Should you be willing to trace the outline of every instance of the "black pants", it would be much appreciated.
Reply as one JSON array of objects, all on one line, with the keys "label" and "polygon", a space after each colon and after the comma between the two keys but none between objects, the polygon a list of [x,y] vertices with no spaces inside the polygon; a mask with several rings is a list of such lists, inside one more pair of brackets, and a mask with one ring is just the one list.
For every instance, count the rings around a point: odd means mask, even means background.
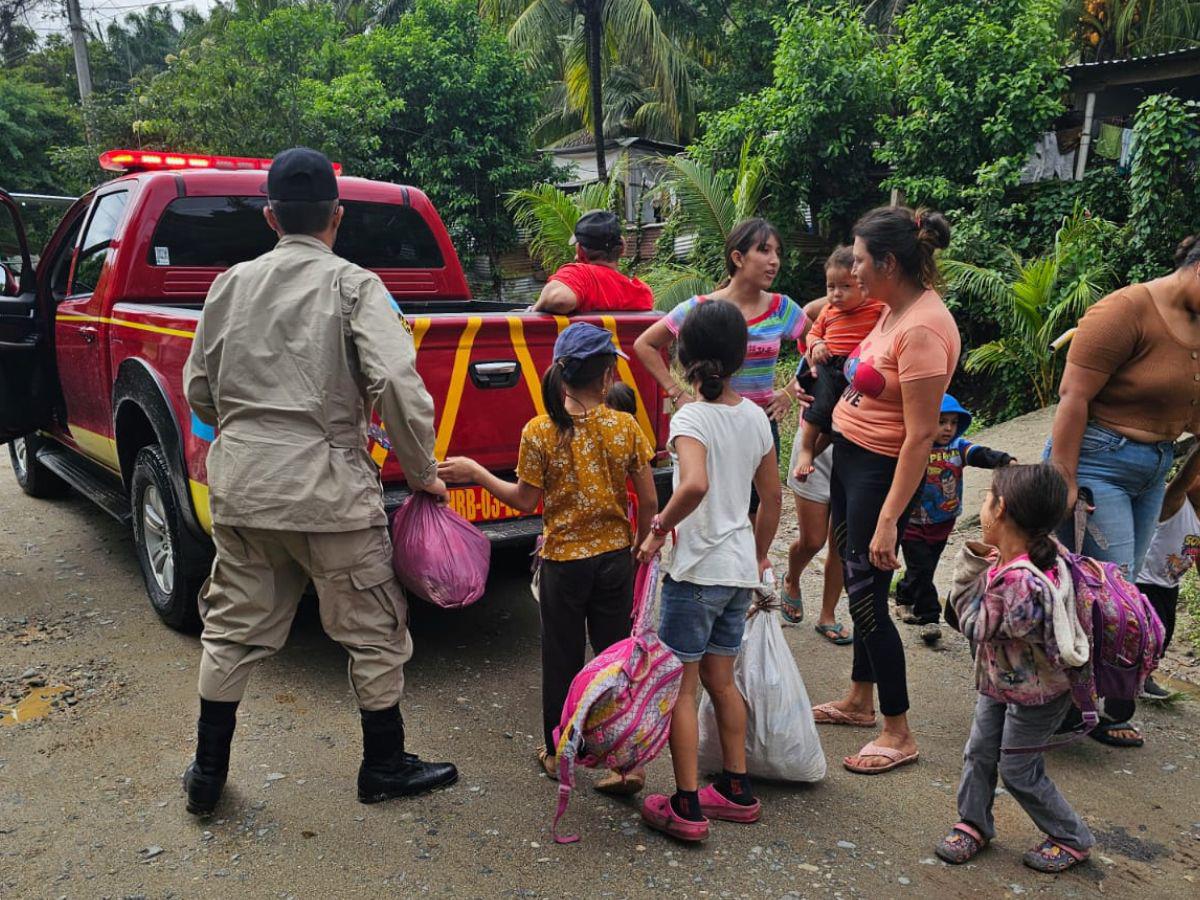
[{"label": "black pants", "polygon": [[540,599],[542,635],[542,700],[544,735],[547,750],[554,753],[553,732],[559,722],[572,679],[584,667],[587,638],[596,655],[631,634],[634,568],[630,548],[625,548],[581,560],[565,561],[543,560]]},{"label": "black pants", "polygon": [[814,424],[824,433],[830,433],[832,426],[832,413],[848,384],[843,372],[846,356],[833,356],[827,363],[816,366],[816,378],[812,389],[813,401],[802,415],[804,421]]},{"label": "black pants", "polygon": [[904,558],[905,574],[897,588],[897,604],[911,606],[913,615],[923,623],[935,623],[940,620],[941,608],[934,580],[936,569],[947,542],[929,542],[922,540],[901,540],[901,546]]},{"label": "black pants", "polygon": [[[869,546],[875,532],[882,507],[891,486],[897,463],[896,459],[871,452],[835,434],[831,486],[831,518],[837,545],[842,556],[846,590],[854,629],[852,681],[877,685],[880,709],[886,717],[904,714],[909,707],[903,646],[895,625],[888,613],[888,597],[892,572],[875,568],[869,561]],[[898,533],[902,535],[907,523],[907,509],[898,524]]]},{"label": "black pants", "polygon": [[[1170,645],[1174,630],[1179,588],[1167,588],[1157,585],[1140,583],[1136,586],[1144,593],[1163,623],[1165,631],[1164,651]],[[1104,704],[1105,715],[1115,721],[1122,722],[1127,721],[1136,713],[1136,700],[1119,700],[1105,699]]]}]

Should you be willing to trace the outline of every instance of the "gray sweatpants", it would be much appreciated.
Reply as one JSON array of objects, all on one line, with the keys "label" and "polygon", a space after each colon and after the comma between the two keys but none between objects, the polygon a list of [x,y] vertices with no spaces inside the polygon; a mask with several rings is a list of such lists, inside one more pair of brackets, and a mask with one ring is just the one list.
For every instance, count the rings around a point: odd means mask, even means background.
[{"label": "gray sweatpants", "polygon": [[1046,744],[1061,722],[1071,702],[1070,694],[1039,706],[1023,706],[1003,703],[980,693],[970,735],[964,750],[964,767],[958,794],[958,811],[960,820],[976,828],[988,842],[995,837],[993,806],[998,774],[1007,789],[1042,832],[1058,842],[1077,850],[1088,850],[1095,842],[1088,827],[1071,807],[1045,772],[1043,753],[1001,754],[1001,746],[1022,747]]}]

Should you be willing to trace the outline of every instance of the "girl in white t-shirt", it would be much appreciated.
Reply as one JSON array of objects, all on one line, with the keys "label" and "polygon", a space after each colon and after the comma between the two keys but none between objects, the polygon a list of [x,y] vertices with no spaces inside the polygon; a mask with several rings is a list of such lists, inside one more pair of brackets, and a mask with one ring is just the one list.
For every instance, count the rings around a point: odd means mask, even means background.
[{"label": "girl in white t-shirt", "polygon": [[[1147,597],[1163,622],[1166,637],[1164,648],[1170,643],[1174,629],[1180,585],[1184,575],[1196,564],[1200,551],[1200,450],[1193,450],[1167,487],[1158,524],[1136,579],[1137,586]],[[1148,676],[1140,695],[1147,699],[1165,699],[1171,693]]]},{"label": "girl in white t-shirt", "polygon": [[[702,398],[677,410],[671,421],[670,446],[676,461],[673,496],[654,523],[638,554],[645,562],[660,551],[667,535],[675,530],[674,547],[662,588],[659,636],[685,665],[680,694],[672,719],[670,746],[677,789],[671,798],[661,793],[647,797],[641,814],[649,826],[686,842],[707,838],[710,818],[751,824],[761,816],[761,807],[752,792],[745,759],[746,708],[733,679],[734,662],[739,650],[753,588],[759,585],[779,519],[782,493],[769,419],[762,409],[730,388],[730,379],[743,365],[747,341],[747,325],[739,309],[726,301],[713,300],[696,306],[682,323],[677,351],[689,384]],[[716,782],[698,790],[698,686],[702,683],[714,702],[725,770]],[[761,503],[753,524],[747,513],[752,485],[757,491]]]}]

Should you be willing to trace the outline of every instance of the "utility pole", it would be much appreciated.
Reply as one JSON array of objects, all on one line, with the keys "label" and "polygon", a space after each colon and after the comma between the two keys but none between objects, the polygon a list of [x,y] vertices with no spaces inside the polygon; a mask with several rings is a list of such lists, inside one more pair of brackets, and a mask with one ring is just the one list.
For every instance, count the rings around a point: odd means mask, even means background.
[{"label": "utility pole", "polygon": [[74,53],[74,57],[81,102],[86,101],[91,94],[93,89],[87,45],[87,34],[83,24],[79,0],[65,0]]}]

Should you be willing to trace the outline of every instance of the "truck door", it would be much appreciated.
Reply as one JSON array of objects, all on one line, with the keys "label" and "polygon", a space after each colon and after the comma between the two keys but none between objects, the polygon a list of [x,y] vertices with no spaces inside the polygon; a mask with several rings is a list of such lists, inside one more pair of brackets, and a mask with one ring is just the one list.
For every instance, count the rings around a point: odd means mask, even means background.
[{"label": "truck door", "polygon": [[113,431],[108,347],[111,324],[106,318],[109,305],[103,282],[113,257],[119,250],[119,233],[130,198],[128,187],[120,183],[116,188],[96,195],[73,251],[64,297],[57,304],[55,328],[56,357],[70,436],[84,454],[115,470],[119,470]]},{"label": "truck door", "polygon": [[0,444],[51,425],[54,396],[54,365],[48,308],[38,305],[35,276],[26,235],[17,205],[7,193],[0,191]]}]

